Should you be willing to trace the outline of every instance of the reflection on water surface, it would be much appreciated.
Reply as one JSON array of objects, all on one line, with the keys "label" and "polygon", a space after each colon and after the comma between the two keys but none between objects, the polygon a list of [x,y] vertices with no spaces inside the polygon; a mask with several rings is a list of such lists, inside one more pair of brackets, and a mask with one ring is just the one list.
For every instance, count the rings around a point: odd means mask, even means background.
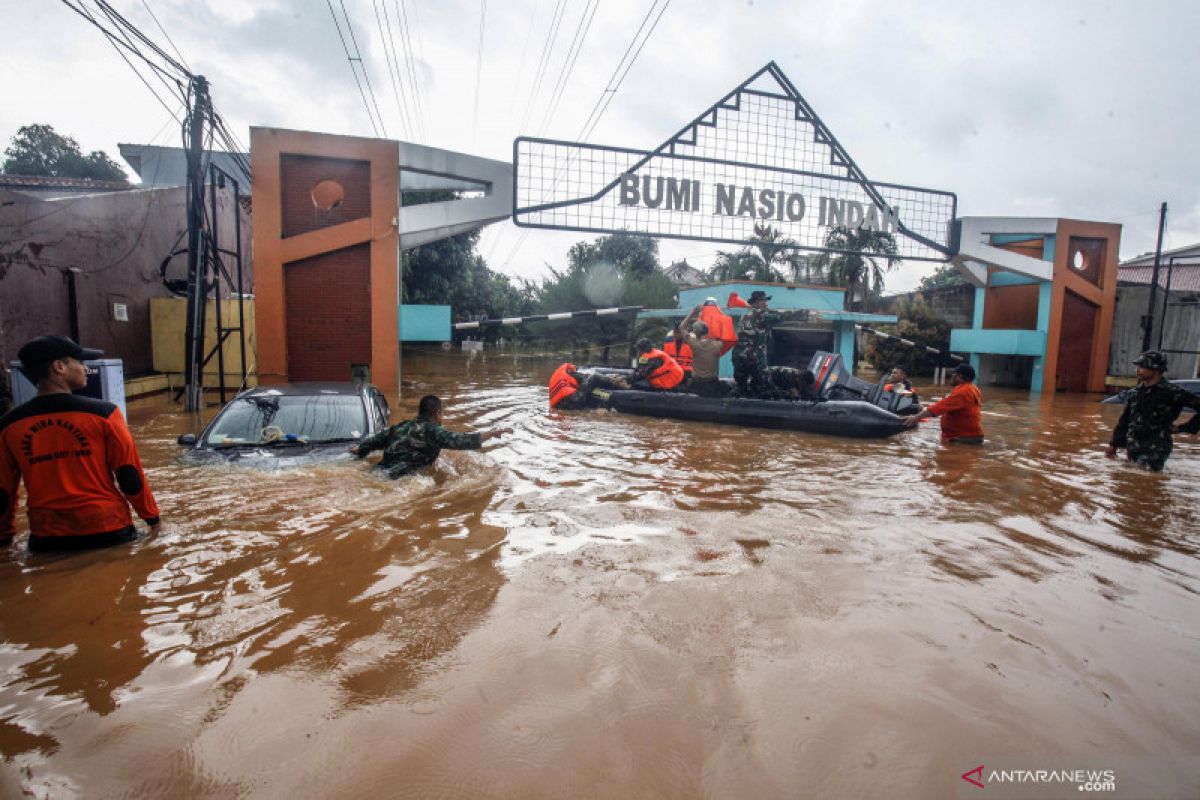
[{"label": "reflection on water surface", "polygon": [[[167,523],[162,533],[125,547],[73,555],[33,555],[14,547],[0,556],[0,796],[26,790],[36,796],[204,796],[739,797],[952,795],[962,772],[989,758],[1186,756],[1197,750],[1200,703],[1192,676],[1198,653],[1200,443],[1185,436],[1162,476],[1105,461],[1101,451],[1117,412],[1087,396],[1031,399],[1024,393],[985,389],[985,448],[943,448],[934,426],[878,443],[585,412],[548,413],[544,385],[555,363],[438,353],[406,354],[405,415],[426,391],[444,395],[453,429],[512,425],[517,433],[478,452],[445,452],[433,471],[391,482],[348,460],[273,471],[183,463],[173,441],[191,422],[162,399],[132,404],[131,422]],[[1158,788],[1195,793],[1184,770],[1166,764]]]}]

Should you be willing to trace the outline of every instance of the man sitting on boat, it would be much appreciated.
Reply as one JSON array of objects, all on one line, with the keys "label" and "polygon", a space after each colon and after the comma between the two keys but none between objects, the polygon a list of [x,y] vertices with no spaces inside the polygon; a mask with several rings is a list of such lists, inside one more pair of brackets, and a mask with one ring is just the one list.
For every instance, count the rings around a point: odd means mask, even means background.
[{"label": "man sitting on boat", "polygon": [[683,370],[673,358],[653,345],[649,339],[643,338],[637,341],[638,362],[631,377],[632,388],[647,391],[673,391],[680,385],[684,376]]},{"label": "man sitting on boat", "polygon": [[684,376],[681,388],[688,385],[693,375],[693,351],[687,339],[685,332],[687,329],[682,324],[668,333],[663,348],[665,353],[675,359],[684,372]]},{"label": "man sitting on boat", "polygon": [[564,362],[553,374],[548,383],[550,407],[565,410],[581,409],[586,407],[593,389],[624,389],[629,387],[623,378],[618,376],[608,377],[595,373],[583,377],[578,373],[574,364]]}]

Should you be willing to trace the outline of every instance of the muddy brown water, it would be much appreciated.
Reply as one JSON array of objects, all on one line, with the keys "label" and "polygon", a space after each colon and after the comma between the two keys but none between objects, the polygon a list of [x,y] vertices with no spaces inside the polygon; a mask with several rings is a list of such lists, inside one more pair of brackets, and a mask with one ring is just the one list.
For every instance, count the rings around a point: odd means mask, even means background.
[{"label": "muddy brown water", "polygon": [[404,394],[392,419],[409,415],[421,393],[443,394],[453,429],[512,425],[515,434],[474,453],[447,452],[428,474],[389,482],[353,460],[272,472],[182,463],[173,440],[191,421],[162,398],[131,404],[130,420],[166,521],[161,532],[124,547],[71,555],[30,555],[19,543],[0,554],[0,796],[93,797],[931,797],[962,792],[961,773],[988,761],[1061,766],[1136,758],[1153,765],[1142,774],[1118,773],[1120,796],[1197,796],[1200,743],[1200,561],[1200,443],[1185,436],[1163,475],[1150,474],[1103,459],[1102,448],[1118,412],[1085,395],[1032,400],[1027,393],[985,388],[985,448],[945,448],[934,425],[884,441],[861,441],[587,412],[548,413],[545,386],[554,361],[406,353]]}]

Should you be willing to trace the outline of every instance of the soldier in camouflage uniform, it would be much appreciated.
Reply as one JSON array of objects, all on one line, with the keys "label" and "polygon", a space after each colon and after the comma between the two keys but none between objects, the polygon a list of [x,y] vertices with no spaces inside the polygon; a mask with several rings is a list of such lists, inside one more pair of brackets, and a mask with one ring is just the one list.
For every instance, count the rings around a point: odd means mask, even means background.
[{"label": "soldier in camouflage uniform", "polygon": [[435,462],[443,448],[456,450],[479,449],[483,441],[512,432],[508,428],[482,433],[455,433],[442,427],[442,401],[434,395],[427,395],[420,400],[417,417],[392,426],[364,439],[349,451],[361,459],[375,450],[384,450],[384,455],[376,468],[386,471],[389,478],[395,479]]},{"label": "soldier in camouflage uniform", "polygon": [[767,304],[771,298],[762,290],[754,290],[749,299],[751,311],[741,318],[737,333],[737,342],[732,351],[732,362],[739,395],[746,397],[754,397],[770,394],[771,387],[767,371],[768,367],[767,353],[772,327],[782,319],[779,314],[768,309]]},{"label": "soldier in camouflage uniform", "polygon": [[1164,379],[1167,363],[1165,356],[1159,351],[1147,351],[1134,361],[1138,382],[1118,422],[1106,452],[1106,457],[1115,458],[1118,449],[1125,448],[1129,460],[1152,471],[1161,471],[1173,448],[1172,433],[1186,432],[1194,435],[1200,431],[1200,413],[1195,413],[1185,425],[1175,425],[1174,421],[1186,406],[1200,411],[1200,397]]}]

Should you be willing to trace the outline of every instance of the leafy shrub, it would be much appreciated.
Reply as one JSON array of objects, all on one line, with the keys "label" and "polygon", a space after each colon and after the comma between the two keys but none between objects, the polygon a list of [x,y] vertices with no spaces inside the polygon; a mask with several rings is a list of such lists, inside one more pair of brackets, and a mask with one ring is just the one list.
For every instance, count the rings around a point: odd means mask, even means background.
[{"label": "leafy shrub", "polygon": [[939,356],[929,353],[923,347],[932,347],[944,353],[949,351],[950,327],[947,321],[921,300],[905,299],[896,306],[895,312],[899,319],[896,325],[880,326],[880,330],[915,342],[919,346],[915,347],[880,337],[871,337],[863,356],[876,369],[883,371],[899,366],[912,375],[931,375],[935,367],[948,365],[952,362],[945,355]]}]

